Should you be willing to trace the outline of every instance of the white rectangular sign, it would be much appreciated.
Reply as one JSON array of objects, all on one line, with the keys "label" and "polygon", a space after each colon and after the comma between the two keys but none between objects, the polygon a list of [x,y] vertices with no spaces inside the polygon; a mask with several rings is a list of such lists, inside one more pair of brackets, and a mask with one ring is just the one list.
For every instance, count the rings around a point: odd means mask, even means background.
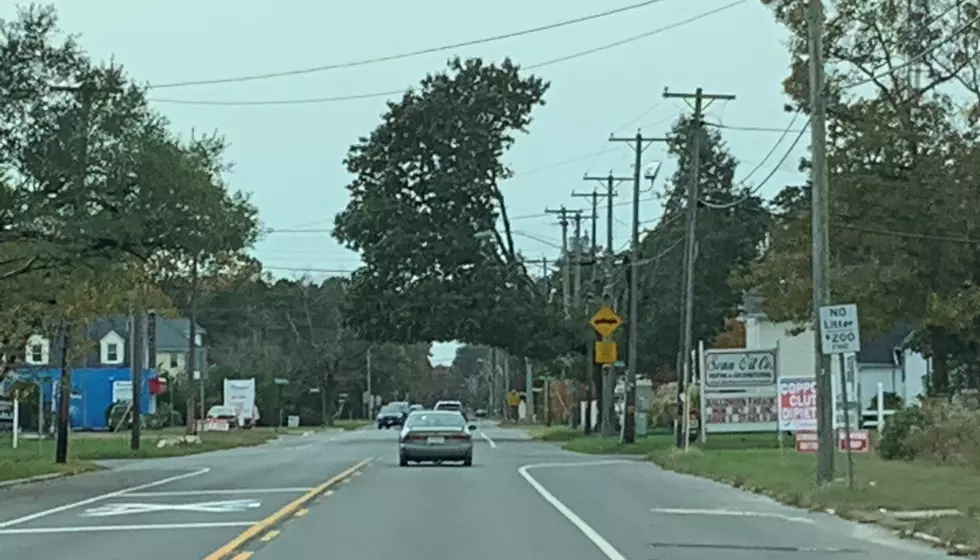
[{"label": "white rectangular sign", "polygon": [[251,419],[255,408],[255,379],[224,379],[223,384],[223,406],[231,407],[238,411],[239,418],[246,418]]},{"label": "white rectangular sign", "polygon": [[776,367],[776,352],[772,350],[708,350],[704,358],[705,374],[705,384],[708,388],[717,389],[730,389],[752,387],[770,387],[775,386],[777,378]]},{"label": "white rectangular sign", "polygon": [[820,329],[822,353],[827,355],[849,353],[855,353],[860,351],[860,331],[858,317],[858,310],[856,304],[844,304],[842,305],[823,306],[819,308]]}]

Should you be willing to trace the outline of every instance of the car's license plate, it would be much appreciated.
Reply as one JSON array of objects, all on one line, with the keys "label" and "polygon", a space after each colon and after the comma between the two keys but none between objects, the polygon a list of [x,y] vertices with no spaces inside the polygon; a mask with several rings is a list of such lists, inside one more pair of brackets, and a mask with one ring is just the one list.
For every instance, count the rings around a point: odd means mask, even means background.
[{"label": "car's license plate", "polygon": [[445,443],[445,438],[442,436],[431,436],[427,438],[427,442],[430,444],[441,444]]}]

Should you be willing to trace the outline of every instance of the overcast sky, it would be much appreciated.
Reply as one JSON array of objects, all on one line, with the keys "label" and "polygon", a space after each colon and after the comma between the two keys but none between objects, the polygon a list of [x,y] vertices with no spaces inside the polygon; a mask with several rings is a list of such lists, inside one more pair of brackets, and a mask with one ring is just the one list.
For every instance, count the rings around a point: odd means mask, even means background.
[{"label": "overcast sky", "polygon": [[[631,173],[631,153],[624,145],[608,143],[609,133],[663,135],[671,121],[690,108],[681,101],[662,101],[664,87],[684,93],[701,86],[707,92],[736,94],[738,100],[711,106],[706,120],[734,127],[776,129],[724,132],[744,175],[765,158],[788,123],[781,87],[789,62],[784,32],[758,0],[748,0],[733,7],[622,46],[544,66],[533,71],[553,83],[545,107],[536,112],[530,135],[521,139],[508,158],[517,175],[503,186],[520,247],[530,258],[555,257],[560,232],[554,218],[542,214],[545,207],[583,208],[585,200],[570,198],[570,192],[592,190],[582,174]],[[341,163],[349,145],[377,125],[386,96],[339,101],[227,105],[189,104],[171,102],[252,102],[305,100],[396,91],[441,68],[451,55],[499,60],[508,55],[523,66],[552,61],[687,20],[730,4],[734,0],[665,0],[657,4],[568,27],[470,47],[389,62],[262,80],[151,91],[154,104],[180,132],[220,130],[233,143],[229,156],[237,165],[230,181],[235,188],[252,194],[265,227],[308,231],[269,233],[255,251],[268,269],[281,276],[341,274],[358,266],[358,256],[341,248],[328,234],[334,215],[345,206],[348,177]],[[532,28],[633,4],[641,0],[536,2],[519,0],[473,3],[446,0],[329,2],[308,0],[280,0],[273,3],[224,0],[174,0],[164,3],[123,0],[56,1],[65,31],[81,34],[81,44],[97,59],[115,58],[138,80],[158,84],[273,73],[386,56]],[[759,192],[767,198],[798,177],[792,156]],[[653,192],[645,194],[640,217],[652,227],[661,210]],[[620,205],[616,228],[617,246],[627,241],[629,208]],[[776,153],[748,182],[757,184],[771,171],[795,134]],[[451,363],[455,344],[439,344],[432,353],[434,363]],[[645,163],[661,160],[663,152],[656,144],[645,152]],[[14,12],[6,1],[0,17],[9,18]],[[661,178],[672,170],[667,160]]]}]

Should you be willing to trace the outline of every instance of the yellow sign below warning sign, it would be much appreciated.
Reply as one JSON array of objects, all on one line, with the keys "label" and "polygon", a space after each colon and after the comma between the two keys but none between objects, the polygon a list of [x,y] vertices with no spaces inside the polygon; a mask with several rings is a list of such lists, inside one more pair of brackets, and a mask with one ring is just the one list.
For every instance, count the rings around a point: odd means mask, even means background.
[{"label": "yellow sign below warning sign", "polygon": [[521,401],[520,393],[512,390],[508,395],[508,402],[509,406],[514,407],[519,406]]},{"label": "yellow sign below warning sign", "polygon": [[614,342],[608,341],[597,341],[595,344],[595,361],[597,364],[608,365],[614,365],[617,361],[617,346]]},{"label": "yellow sign below warning sign", "polygon": [[612,335],[622,324],[622,319],[610,306],[602,306],[591,318],[590,323],[597,333],[606,338]]}]

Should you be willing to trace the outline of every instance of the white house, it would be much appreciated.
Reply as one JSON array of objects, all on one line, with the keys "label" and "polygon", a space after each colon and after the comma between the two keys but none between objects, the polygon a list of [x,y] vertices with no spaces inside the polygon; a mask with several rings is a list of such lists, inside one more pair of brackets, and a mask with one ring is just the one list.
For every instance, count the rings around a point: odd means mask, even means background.
[{"label": "white house", "polygon": [[[914,404],[925,391],[925,379],[931,372],[931,361],[919,353],[906,348],[913,330],[904,325],[896,325],[890,333],[878,336],[862,335],[861,350],[857,357],[858,365],[859,391],[862,409],[867,410],[876,396],[878,383],[882,383],[884,392],[892,392],[901,397],[906,404]],[[761,349],[778,348],[777,365],[781,376],[814,376],[815,350],[813,329],[807,328],[795,336],[798,324],[771,322],[762,309],[762,299],[758,296],[748,295],[743,298],[743,320],[745,324],[746,345],[747,349]]]}]

